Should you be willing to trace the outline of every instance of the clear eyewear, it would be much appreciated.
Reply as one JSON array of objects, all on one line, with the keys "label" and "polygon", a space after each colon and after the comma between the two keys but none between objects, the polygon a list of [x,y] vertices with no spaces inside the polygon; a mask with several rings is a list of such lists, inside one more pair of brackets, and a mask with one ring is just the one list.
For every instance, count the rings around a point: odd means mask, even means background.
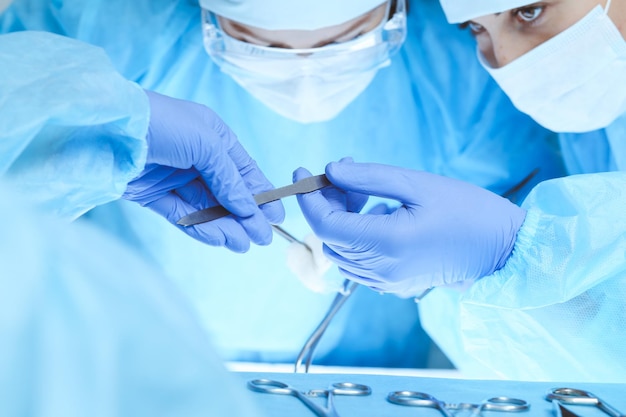
[{"label": "clear eyewear", "polygon": [[[314,48],[294,49],[263,46],[237,40],[223,31],[215,14],[205,9],[202,10],[204,46],[207,52],[220,68],[228,67],[227,72],[233,74],[251,74],[271,79],[282,79],[312,74],[322,78],[328,77],[335,80],[339,77],[349,77],[353,74],[360,73],[383,66],[401,47],[406,37],[406,0],[397,0],[394,11],[390,14],[391,0],[388,4],[387,16],[392,16],[387,20],[383,19],[376,28],[349,41]],[[277,64],[282,69],[276,72]]]}]

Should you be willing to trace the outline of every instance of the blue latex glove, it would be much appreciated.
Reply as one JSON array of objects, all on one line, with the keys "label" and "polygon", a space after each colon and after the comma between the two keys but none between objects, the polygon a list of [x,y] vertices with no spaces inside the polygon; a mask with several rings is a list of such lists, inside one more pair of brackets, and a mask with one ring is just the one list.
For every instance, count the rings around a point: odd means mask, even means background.
[{"label": "blue latex glove", "polygon": [[[502,267],[510,255],[516,239],[516,234],[524,220],[526,211],[497,195],[479,187],[457,180],[428,173],[379,164],[341,162],[327,164],[326,175],[335,186],[297,197],[303,213],[312,229],[325,243],[325,255],[338,265],[345,276],[354,281],[380,291],[396,293],[401,296],[415,296],[432,287],[483,277]],[[347,209],[345,194],[340,191],[360,193],[393,199],[403,204],[388,213],[379,205],[367,214],[354,213]],[[294,172],[294,182],[311,175],[307,170],[301,168]]]},{"label": "blue latex glove", "polygon": [[224,246],[236,252],[244,252],[249,249],[250,241],[260,245],[270,244],[272,237],[271,223],[280,224],[284,218],[284,209],[280,201],[265,204],[260,210],[254,202],[253,195],[274,188],[269,182],[226,124],[210,109],[202,105],[172,98],[152,92],[146,91],[149,98],[151,114],[147,137],[148,151],[145,168],[141,174],[129,183],[123,198],[134,201],[155,211],[174,224],[182,217],[198,210],[220,204],[234,214],[211,222],[189,227],[177,226],[194,238],[213,246]]}]

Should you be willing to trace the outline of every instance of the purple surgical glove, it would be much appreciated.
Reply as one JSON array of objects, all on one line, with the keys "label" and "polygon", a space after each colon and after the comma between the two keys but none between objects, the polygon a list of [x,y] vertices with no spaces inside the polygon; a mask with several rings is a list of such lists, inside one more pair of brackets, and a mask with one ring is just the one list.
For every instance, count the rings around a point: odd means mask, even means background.
[{"label": "purple surgical glove", "polygon": [[[503,266],[512,251],[517,233],[525,218],[526,211],[497,195],[479,187],[457,180],[428,173],[379,164],[342,162],[328,164],[325,174],[334,186],[310,193],[297,196],[302,211],[312,229],[325,243],[325,255],[338,265],[345,276],[354,281],[380,291],[391,292],[404,297],[415,296],[432,287],[477,279],[490,274]],[[341,191],[359,193],[396,200],[403,205],[393,210],[375,209],[366,214],[353,213],[347,208]],[[294,174],[294,182],[312,174],[300,167]]]},{"label": "purple surgical glove", "polygon": [[150,123],[147,136],[148,152],[146,164],[142,173],[129,183],[123,198],[134,201],[155,211],[174,224],[182,217],[198,210],[221,204],[234,214],[211,222],[189,227],[176,226],[196,239],[213,246],[225,246],[234,252],[244,252],[249,249],[250,241],[260,245],[270,244],[272,237],[271,223],[278,224],[284,220],[284,210],[281,201],[266,204],[260,209],[255,203],[253,195],[274,188],[244,149],[228,126],[211,110],[205,106],[191,102],[172,98],[146,90],[150,103]]}]

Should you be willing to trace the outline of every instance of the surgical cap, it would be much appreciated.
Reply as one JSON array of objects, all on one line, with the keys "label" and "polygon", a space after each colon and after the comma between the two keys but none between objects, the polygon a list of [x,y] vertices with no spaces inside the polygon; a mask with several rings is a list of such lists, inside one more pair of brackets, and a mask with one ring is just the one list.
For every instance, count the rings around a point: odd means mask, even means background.
[{"label": "surgical cap", "polygon": [[534,3],[534,1],[526,0],[474,0],[470,1],[466,0],[439,0],[443,8],[449,23],[461,23],[485,15],[497,13]]},{"label": "surgical cap", "polygon": [[6,9],[12,2],[12,0],[0,0],[0,13]]},{"label": "surgical cap", "polygon": [[238,22],[244,24],[268,30],[313,30],[341,24],[364,14],[386,2],[382,0],[306,0],[302,1],[292,0],[200,0],[200,5],[216,14]]}]

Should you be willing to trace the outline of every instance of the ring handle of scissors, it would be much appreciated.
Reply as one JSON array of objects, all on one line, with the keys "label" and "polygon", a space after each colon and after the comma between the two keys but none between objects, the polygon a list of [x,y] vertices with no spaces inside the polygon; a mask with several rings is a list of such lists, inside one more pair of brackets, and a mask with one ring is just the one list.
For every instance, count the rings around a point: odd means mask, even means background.
[{"label": "ring handle of scissors", "polygon": [[438,408],[444,405],[439,400],[428,394],[420,392],[410,391],[396,391],[388,394],[387,400],[392,403],[401,405],[425,407]]},{"label": "ring handle of scissors", "polygon": [[549,390],[545,397],[546,400],[551,401],[555,400],[565,404],[584,405],[596,406],[612,417],[625,417],[622,413],[605,402],[595,395],[587,391],[573,388],[554,388]]},{"label": "ring handle of scissors", "polygon": [[551,401],[553,400],[557,400],[563,403],[569,404],[590,405],[597,405],[600,399],[588,391],[570,388],[552,388],[546,395],[546,399]]},{"label": "ring handle of scissors", "polygon": [[452,417],[452,415],[447,408],[445,404],[429,394],[412,391],[396,391],[388,394],[387,399],[389,402],[400,405],[408,406],[433,408],[439,410],[444,415],[448,417]]},{"label": "ring handle of scissors", "polygon": [[373,392],[369,386],[361,384],[348,382],[339,382],[331,384],[329,390],[335,395],[365,396],[369,395]]},{"label": "ring handle of scissors", "polygon": [[500,396],[487,399],[481,405],[481,409],[487,411],[515,412],[519,412],[526,411],[530,408],[530,404],[526,401],[521,399],[513,398],[505,396]]},{"label": "ring handle of scissors", "polygon": [[297,390],[282,382],[274,380],[266,379],[256,379],[248,381],[247,385],[250,390],[257,392],[274,394],[285,395],[295,395],[299,392]]},{"label": "ring handle of scissors", "polygon": [[370,387],[366,385],[348,382],[341,382],[337,383],[333,383],[328,389],[312,389],[305,393],[305,395],[313,397],[325,397],[329,398],[333,395],[362,396],[370,395],[372,391]]},{"label": "ring handle of scissors", "polygon": [[326,409],[316,404],[307,397],[307,395],[297,390],[282,382],[268,379],[254,379],[247,382],[248,388],[256,392],[272,394],[286,395],[290,395],[297,398],[319,417],[336,417],[336,413],[332,404],[332,396],[329,396],[329,408]]}]

